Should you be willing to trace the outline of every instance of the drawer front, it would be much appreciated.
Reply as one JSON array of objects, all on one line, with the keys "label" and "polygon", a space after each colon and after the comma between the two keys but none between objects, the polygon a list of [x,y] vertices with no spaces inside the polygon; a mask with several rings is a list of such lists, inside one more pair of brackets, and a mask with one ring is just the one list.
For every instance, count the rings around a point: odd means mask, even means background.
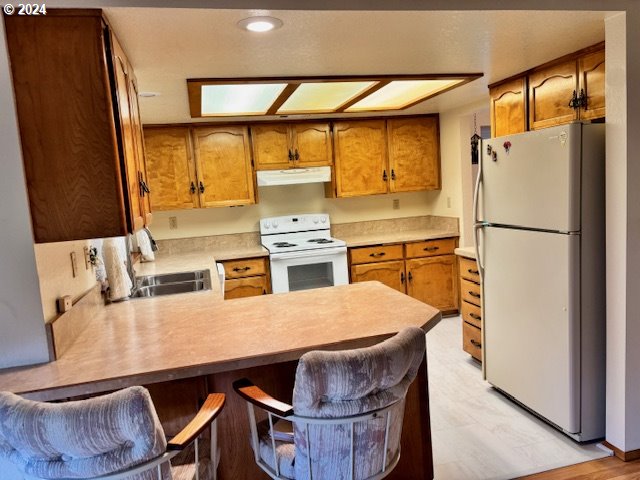
[{"label": "drawer front", "polygon": [[482,318],[481,307],[467,302],[462,300],[461,305],[461,311],[462,319],[466,322],[471,324],[479,328],[483,328],[481,322]]},{"label": "drawer front", "polygon": [[480,277],[478,268],[477,263],[475,260],[463,257],[459,257],[459,271],[461,277],[472,281],[476,283],[480,283]]},{"label": "drawer front", "polygon": [[456,247],[456,238],[444,238],[446,239],[430,240],[421,242],[409,243],[406,244],[406,258],[414,258],[434,256],[438,255],[453,254]]},{"label": "drawer front", "polygon": [[477,360],[482,361],[482,354],[481,331],[480,329],[476,327],[465,322],[463,322],[463,350],[468,353]]},{"label": "drawer front", "polygon": [[461,296],[462,300],[473,304],[481,307],[481,294],[480,285],[474,282],[469,281],[461,278]]},{"label": "drawer front", "polygon": [[225,272],[225,278],[229,279],[261,275],[265,275],[267,267],[265,258],[256,258],[252,259],[247,259],[223,261]]},{"label": "drawer front", "polygon": [[392,260],[403,260],[403,251],[401,243],[396,245],[387,245],[374,247],[350,248],[351,262],[352,265],[358,264],[369,263]]}]

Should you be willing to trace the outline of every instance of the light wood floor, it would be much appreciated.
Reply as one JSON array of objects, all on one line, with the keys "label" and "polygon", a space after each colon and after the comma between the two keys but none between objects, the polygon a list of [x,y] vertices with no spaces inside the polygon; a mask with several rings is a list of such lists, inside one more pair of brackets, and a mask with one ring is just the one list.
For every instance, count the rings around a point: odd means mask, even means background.
[{"label": "light wood floor", "polygon": [[461,349],[462,337],[460,317],[450,317],[442,320],[427,336],[427,342],[432,438],[435,480],[504,480],[606,457],[608,453],[595,443],[584,445],[577,443],[507,399],[496,391],[483,379],[480,367]]},{"label": "light wood floor", "polygon": [[519,478],[522,480],[563,480],[567,479],[578,480],[603,480],[607,479],[624,480],[635,480],[640,479],[640,460],[628,462],[624,462],[615,457],[605,458],[556,469]]}]

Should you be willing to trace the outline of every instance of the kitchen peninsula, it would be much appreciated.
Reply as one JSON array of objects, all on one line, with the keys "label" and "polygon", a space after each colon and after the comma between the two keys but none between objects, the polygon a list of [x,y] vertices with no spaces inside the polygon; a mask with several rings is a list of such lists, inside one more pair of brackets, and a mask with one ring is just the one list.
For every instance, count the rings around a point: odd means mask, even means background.
[{"label": "kitchen peninsula", "polygon": [[[223,451],[219,471],[221,479],[262,478],[252,461],[245,407],[232,391],[231,381],[248,376],[268,392],[285,401],[290,401],[297,359],[305,352],[316,349],[343,349],[369,346],[391,336],[406,326],[419,326],[426,332],[439,322],[440,314],[438,310],[376,282],[365,283],[224,301],[217,290],[127,301],[97,308],[87,327],[56,361],[43,365],[5,370],[0,375],[0,390],[9,390],[35,399],[50,400],[96,394],[136,384],[148,385],[166,431],[178,425],[197,407],[197,398],[189,399],[190,390],[197,396],[210,390],[227,393],[228,405],[219,421],[219,440]],[[408,394],[403,436],[401,461],[390,478],[433,478],[426,364],[426,359]]]}]

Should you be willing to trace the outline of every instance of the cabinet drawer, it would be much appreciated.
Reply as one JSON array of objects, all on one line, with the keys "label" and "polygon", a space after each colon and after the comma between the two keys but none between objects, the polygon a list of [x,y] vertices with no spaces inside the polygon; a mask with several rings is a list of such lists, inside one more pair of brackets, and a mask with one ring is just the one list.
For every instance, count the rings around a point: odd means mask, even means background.
[{"label": "cabinet drawer", "polygon": [[481,331],[480,329],[476,327],[465,322],[463,322],[463,350],[468,353],[477,360],[482,361],[482,354]]},{"label": "cabinet drawer", "polygon": [[370,247],[354,248],[350,250],[351,258],[351,265],[392,260],[403,260],[403,251],[401,243],[396,245],[389,245]]},{"label": "cabinet drawer", "polygon": [[449,254],[453,254],[456,246],[456,238],[446,238],[444,239],[432,240],[406,244],[406,258],[414,258],[432,256]]},{"label": "cabinet drawer", "polygon": [[228,279],[238,278],[251,276],[264,275],[266,272],[266,262],[264,258],[255,258],[253,259],[247,259],[224,261],[223,263],[225,271],[225,278]]},{"label": "cabinet drawer", "polygon": [[465,279],[470,280],[476,283],[480,283],[480,277],[478,268],[477,263],[475,260],[463,257],[459,257],[459,268],[460,276]]},{"label": "cabinet drawer", "polygon": [[242,298],[246,297],[263,295],[269,293],[269,289],[267,283],[267,277],[264,275],[260,276],[256,276],[243,278],[238,278],[225,281],[225,300],[237,298]]},{"label": "cabinet drawer", "polygon": [[461,278],[461,296],[462,300],[473,304],[481,307],[481,292],[480,285],[474,282],[469,281]]},{"label": "cabinet drawer", "polygon": [[462,300],[461,305],[461,311],[462,319],[466,322],[471,324],[479,328],[483,328],[481,322],[482,318],[481,307],[467,302]]}]

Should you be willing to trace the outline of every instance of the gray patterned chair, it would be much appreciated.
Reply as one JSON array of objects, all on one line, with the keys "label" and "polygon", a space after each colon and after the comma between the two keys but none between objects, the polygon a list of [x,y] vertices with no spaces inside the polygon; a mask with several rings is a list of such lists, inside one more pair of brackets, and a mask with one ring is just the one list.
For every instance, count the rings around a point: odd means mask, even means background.
[{"label": "gray patterned chair", "polygon": [[[315,351],[304,354],[298,362],[291,406],[269,396],[245,378],[234,383],[234,390],[247,401],[251,434],[251,441],[257,465],[274,479],[317,480],[340,480],[344,479],[371,480],[384,478],[396,467],[400,457],[400,443],[406,394],[425,356],[425,334],[420,328],[407,328],[393,337],[371,347],[342,351]],[[266,418],[259,423],[256,419],[256,408]]]},{"label": "gray patterned chair", "polygon": [[[167,442],[148,391],[144,388],[136,386],[91,399],[61,403],[50,403],[31,401],[8,392],[0,392],[0,459],[10,464],[27,479],[87,479],[168,480],[174,478],[169,461],[194,445],[198,460],[198,436],[211,424],[212,475],[214,479],[217,464],[216,419],[225,404],[224,394],[210,394],[199,412],[179,434]],[[195,471],[198,479],[200,470],[196,460]]]}]

